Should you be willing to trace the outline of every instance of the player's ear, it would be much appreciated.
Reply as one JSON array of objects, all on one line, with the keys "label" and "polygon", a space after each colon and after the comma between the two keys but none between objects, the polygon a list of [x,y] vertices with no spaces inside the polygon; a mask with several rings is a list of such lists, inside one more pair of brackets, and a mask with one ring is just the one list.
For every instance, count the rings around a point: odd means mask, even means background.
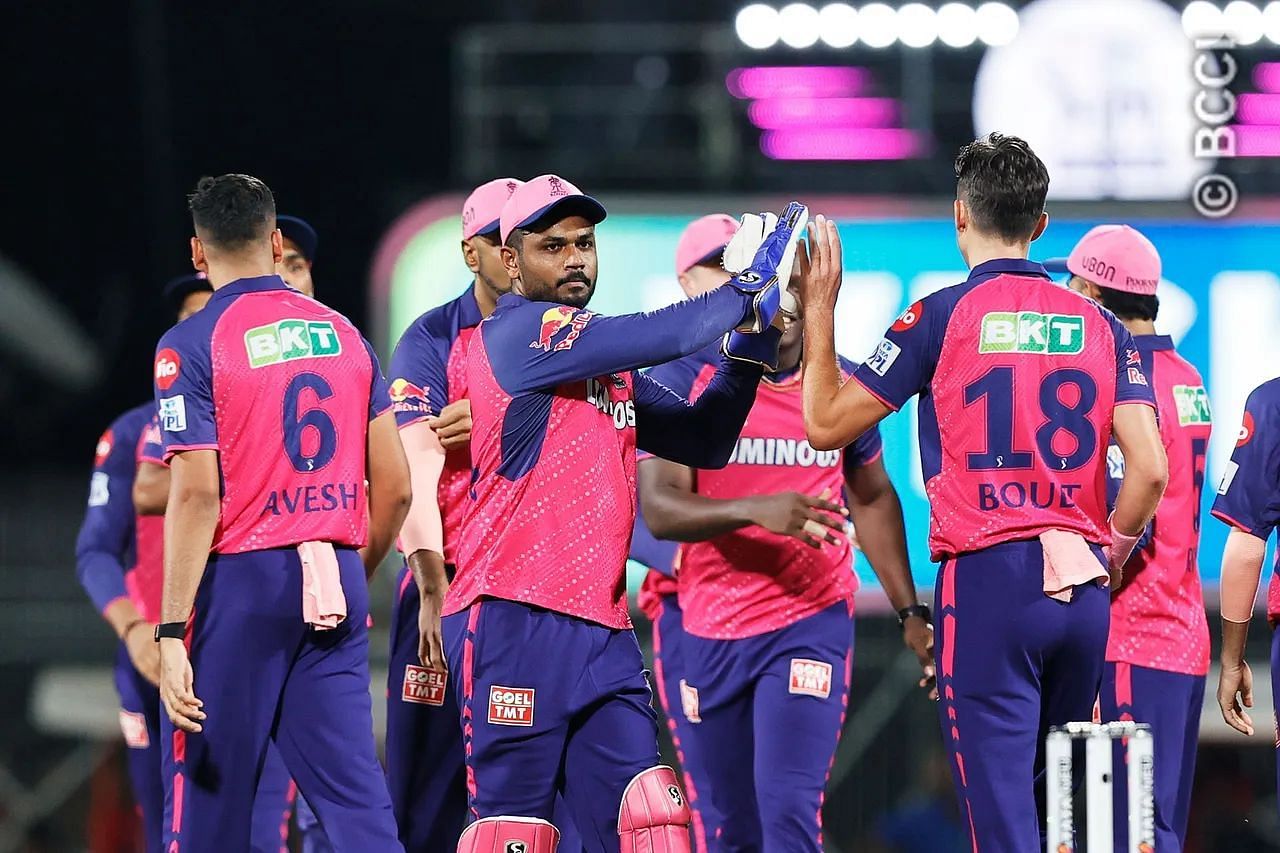
[{"label": "player's ear", "polygon": [[1036,228],[1033,231],[1029,240],[1032,242],[1039,238],[1046,229],[1049,221],[1049,216],[1047,211],[1043,211],[1040,215]]},{"label": "player's ear", "polygon": [[520,277],[519,262],[517,253],[515,249],[504,244],[500,249],[501,256],[503,264],[509,278],[514,281]]},{"label": "player's ear", "polygon": [[191,257],[193,268],[208,275],[208,264],[203,244],[199,237],[194,236],[190,239]]},{"label": "player's ear", "polygon": [[474,273],[478,272],[480,267],[479,260],[479,255],[471,241],[465,239],[461,241],[461,249],[464,261],[469,270]]},{"label": "player's ear", "polygon": [[968,223],[968,214],[967,207],[962,200],[956,199],[953,203],[953,215],[955,228],[957,232],[962,232],[966,230]]},{"label": "player's ear", "polygon": [[274,263],[279,264],[282,262],[284,253],[283,250],[283,239],[282,232],[277,228],[271,233],[271,243]]}]

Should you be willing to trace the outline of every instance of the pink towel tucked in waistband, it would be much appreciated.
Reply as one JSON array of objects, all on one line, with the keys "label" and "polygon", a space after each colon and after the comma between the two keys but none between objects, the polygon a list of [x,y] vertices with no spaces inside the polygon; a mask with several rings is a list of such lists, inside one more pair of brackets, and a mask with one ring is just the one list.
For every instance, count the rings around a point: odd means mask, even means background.
[{"label": "pink towel tucked in waistband", "polygon": [[1059,530],[1050,530],[1039,535],[1044,555],[1043,578],[1043,588],[1046,595],[1059,601],[1068,602],[1072,599],[1073,587],[1090,581],[1108,578],[1108,572],[1101,564],[1085,539],[1077,533]]},{"label": "pink towel tucked in waistband", "polygon": [[347,604],[342,586],[339,566],[333,545],[328,542],[310,541],[297,545],[297,551],[301,559],[303,576],[302,589],[303,620],[317,630],[329,630],[337,627],[347,617]]}]

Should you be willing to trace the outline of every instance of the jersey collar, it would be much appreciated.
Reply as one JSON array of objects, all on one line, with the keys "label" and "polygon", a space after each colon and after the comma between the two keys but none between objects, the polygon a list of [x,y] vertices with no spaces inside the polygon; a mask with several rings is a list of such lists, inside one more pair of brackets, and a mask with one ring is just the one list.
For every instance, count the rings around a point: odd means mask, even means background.
[{"label": "jersey collar", "polygon": [[263,292],[277,290],[289,290],[288,286],[279,275],[271,275],[245,278],[235,280],[216,290],[212,298],[216,299],[254,292]]},{"label": "jersey collar", "polygon": [[1158,351],[1171,350],[1175,349],[1174,341],[1171,336],[1165,335],[1151,334],[1153,335],[1133,335],[1133,340],[1138,349],[1148,351]]},{"label": "jersey collar", "polygon": [[969,281],[989,278],[1001,274],[1038,277],[1049,279],[1049,275],[1042,264],[1025,259],[1007,258],[999,258],[984,262],[972,268],[969,277]]},{"label": "jersey collar", "polygon": [[458,300],[460,315],[461,326],[465,328],[479,324],[483,318],[475,294],[475,285],[473,281],[461,295]]}]

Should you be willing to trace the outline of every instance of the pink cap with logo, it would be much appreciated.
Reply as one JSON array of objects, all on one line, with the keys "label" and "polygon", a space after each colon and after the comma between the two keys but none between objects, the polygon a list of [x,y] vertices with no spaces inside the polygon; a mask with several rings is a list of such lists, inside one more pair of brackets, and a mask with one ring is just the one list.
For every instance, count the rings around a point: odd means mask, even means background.
[{"label": "pink cap with logo", "polygon": [[576,211],[594,225],[604,220],[607,214],[602,204],[595,199],[582,193],[575,185],[558,176],[549,174],[536,177],[519,186],[507,201],[501,212],[500,237],[504,244],[514,228],[523,228],[537,221],[556,209],[564,207],[566,215]]},{"label": "pink cap with logo", "polygon": [[684,230],[679,239],[676,250],[676,270],[678,274],[683,274],[693,267],[717,259],[738,229],[738,221],[725,214],[711,214],[692,221]]},{"label": "pink cap with logo", "polygon": [[1142,233],[1127,225],[1101,225],[1092,229],[1076,244],[1066,261],[1066,270],[1099,286],[1141,295],[1155,295],[1161,274],[1162,264],[1156,247]]},{"label": "pink cap with logo", "polygon": [[476,235],[498,231],[502,209],[511,196],[524,182],[513,178],[499,178],[481,185],[471,192],[464,203],[462,213],[463,239],[469,239]]}]

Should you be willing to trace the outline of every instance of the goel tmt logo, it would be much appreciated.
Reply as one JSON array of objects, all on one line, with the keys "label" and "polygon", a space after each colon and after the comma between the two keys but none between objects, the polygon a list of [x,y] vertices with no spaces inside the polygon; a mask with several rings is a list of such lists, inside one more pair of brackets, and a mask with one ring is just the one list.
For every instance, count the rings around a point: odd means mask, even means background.
[{"label": "goel tmt logo", "polygon": [[339,356],[341,352],[341,342],[331,321],[306,321],[299,319],[285,319],[248,330],[244,337],[250,368],[257,368],[298,359]]},{"label": "goel tmt logo", "polygon": [[982,319],[979,346],[979,353],[1025,353],[1055,355],[1074,355],[1082,352],[1084,345],[1084,317],[1077,315],[1044,314],[1025,312],[988,312]]}]

